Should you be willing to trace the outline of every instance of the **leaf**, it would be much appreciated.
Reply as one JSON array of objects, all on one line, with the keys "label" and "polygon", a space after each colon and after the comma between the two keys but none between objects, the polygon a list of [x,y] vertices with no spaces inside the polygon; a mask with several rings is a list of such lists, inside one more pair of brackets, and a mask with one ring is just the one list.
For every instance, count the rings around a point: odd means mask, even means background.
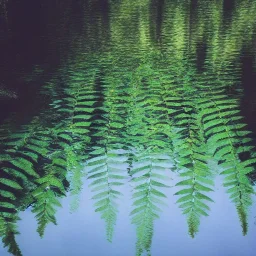
[{"label": "leaf", "polygon": [[195,188],[200,191],[204,191],[209,192],[214,190],[210,188],[209,188],[198,183],[195,185]]},{"label": "leaf", "polygon": [[16,159],[9,161],[15,166],[23,170],[28,174],[35,177],[39,177],[39,175],[35,172],[33,168],[33,164],[27,160],[23,158],[20,158]]},{"label": "leaf", "polygon": [[165,198],[167,198],[167,196],[161,192],[157,190],[156,191],[153,187],[151,190],[151,192],[153,195]]},{"label": "leaf", "polygon": [[145,207],[144,206],[140,206],[140,207],[134,209],[130,214],[130,216],[131,216],[138,213],[142,211],[145,211]]},{"label": "leaf", "polygon": [[176,203],[180,203],[188,201],[191,201],[193,199],[193,195],[192,194],[188,194],[190,195],[183,196],[178,199]]},{"label": "leaf", "polygon": [[196,191],[195,197],[199,199],[200,201],[200,199],[205,200],[212,202],[214,202],[212,199],[205,195],[201,193],[197,192]]},{"label": "leaf", "polygon": [[0,183],[1,183],[7,186],[11,187],[15,189],[22,189],[22,188],[17,182],[4,178],[0,178]]},{"label": "leaf", "polygon": [[179,191],[174,194],[175,195],[190,194],[192,194],[194,190],[191,188],[187,189],[184,189]]},{"label": "leaf", "polygon": [[185,180],[178,182],[175,186],[191,185],[193,184],[193,179],[188,179],[186,180]]},{"label": "leaf", "polygon": [[88,177],[88,179],[93,179],[102,177],[107,175],[107,172],[103,171],[105,172],[97,173]]},{"label": "leaf", "polygon": [[152,180],[151,179],[151,183],[153,186],[162,187],[170,188],[170,186],[168,186],[162,183]]},{"label": "leaf", "polygon": [[102,192],[93,196],[92,199],[100,199],[109,195],[109,191],[105,191],[103,192]]}]

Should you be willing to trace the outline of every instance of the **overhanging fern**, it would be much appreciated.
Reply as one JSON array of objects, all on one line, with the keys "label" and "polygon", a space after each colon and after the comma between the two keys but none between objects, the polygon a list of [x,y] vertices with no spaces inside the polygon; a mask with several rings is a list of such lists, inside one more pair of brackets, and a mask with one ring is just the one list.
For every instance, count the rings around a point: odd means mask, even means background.
[{"label": "overhanging fern", "polygon": [[169,186],[165,184],[168,179],[166,175],[167,170],[166,165],[170,164],[169,156],[165,157],[153,152],[149,149],[136,154],[136,159],[130,172],[132,176],[131,183],[133,187],[133,193],[132,197],[133,201],[133,209],[130,214],[132,217],[132,223],[136,225],[137,242],[136,245],[136,255],[141,255],[145,250],[149,256],[150,252],[153,234],[154,224],[154,220],[160,217],[158,212],[162,212],[158,205],[166,205],[163,199],[167,198],[164,192],[163,194],[162,188],[168,188]]},{"label": "overhanging fern", "polygon": [[126,173],[127,152],[123,149],[124,147],[121,130],[124,126],[124,117],[126,110],[125,105],[125,101],[120,93],[124,87],[124,85],[114,78],[106,76],[104,81],[99,80],[95,88],[101,96],[99,99],[100,101],[93,114],[99,118],[93,122],[92,127],[93,132],[92,136],[93,146],[89,152],[90,156],[90,160],[88,162],[88,178],[93,180],[90,186],[95,195],[91,198],[97,201],[95,204],[96,212],[100,212],[101,216],[106,221],[107,240],[112,241],[114,227],[117,217],[117,205],[116,200],[122,196],[120,189],[127,177],[127,171]]},{"label": "overhanging fern", "polygon": [[0,236],[2,237],[2,241],[4,245],[4,247],[8,247],[8,252],[16,256],[22,256],[21,250],[20,249],[14,237],[20,233],[17,230],[17,223],[16,225],[17,220],[21,220],[20,219],[17,215],[18,214],[2,213],[1,212],[0,219]]},{"label": "overhanging fern", "polygon": [[[160,188],[167,188],[165,181],[169,179],[166,174],[169,170],[170,161],[168,156],[171,152],[171,147],[166,140],[168,131],[165,132],[162,130],[165,124],[161,117],[166,115],[165,111],[158,106],[159,94],[149,93],[149,88],[153,82],[151,79],[152,71],[149,66],[141,64],[137,69],[129,84],[128,94],[130,95],[129,105],[131,106],[128,112],[127,125],[127,143],[132,153],[132,166],[129,173],[132,177],[131,182],[133,185],[133,210],[130,215],[132,216],[132,223],[136,225],[137,242],[136,245],[136,255],[141,255],[145,250],[149,256],[153,234],[154,220],[158,218],[160,209],[158,205],[164,204],[162,199],[166,197]],[[159,153],[167,154],[166,158]]]},{"label": "overhanging fern", "polygon": [[198,232],[201,216],[208,216],[207,212],[210,208],[206,203],[206,201],[214,202],[211,198],[205,194],[214,190],[211,188],[214,184],[212,180],[213,176],[207,164],[209,157],[206,155],[207,149],[202,132],[201,121],[198,117],[198,114],[192,112],[191,108],[190,117],[188,121],[187,128],[176,128],[176,135],[173,139],[174,149],[177,156],[176,161],[180,176],[183,180],[176,184],[176,186],[187,186],[183,189],[178,191],[176,194],[181,196],[177,201],[182,209],[187,218],[189,228],[189,232],[192,237]]},{"label": "overhanging fern", "polygon": [[[95,203],[95,209],[106,222],[107,238],[111,242],[118,211],[118,199],[122,198],[122,187],[127,180],[127,169],[131,179],[133,208],[131,214],[137,232],[136,255],[142,255],[145,251],[149,256],[153,235],[154,221],[160,217],[161,206],[166,198],[165,188],[169,187],[168,180],[170,169],[178,172],[180,181],[176,185],[178,198],[177,202],[187,218],[189,233],[193,238],[198,233],[201,216],[207,216],[209,211],[210,194],[213,190],[214,170],[209,167],[209,161],[217,161],[221,169],[220,174],[224,176],[224,185],[236,206],[245,235],[248,228],[248,209],[252,202],[253,189],[247,177],[255,170],[255,156],[252,152],[254,148],[240,112],[241,89],[239,85],[240,66],[233,65],[227,57],[237,57],[243,44],[242,39],[235,43],[233,39],[224,48],[223,54],[220,46],[236,33],[234,24],[241,28],[249,24],[240,22],[239,10],[234,16],[239,18],[230,28],[228,34],[224,35],[220,28],[221,13],[214,9],[214,15],[208,17],[210,8],[201,8],[197,15],[201,16],[197,31],[192,27],[187,27],[187,3],[164,5],[162,28],[159,27],[159,43],[148,40],[150,27],[157,26],[147,18],[149,0],[138,5],[139,9],[128,1],[124,1],[120,6],[113,3],[116,14],[112,11],[110,40],[102,38],[101,52],[90,52],[95,46],[93,36],[85,46],[87,52],[77,53],[74,47],[69,58],[59,70],[61,75],[53,78],[43,90],[51,104],[29,123],[12,129],[9,122],[0,127],[1,134],[0,159],[0,234],[4,244],[13,255],[22,255],[14,237],[18,233],[16,225],[18,212],[31,205],[38,222],[38,232],[42,238],[48,223],[57,224],[56,213],[61,205],[59,201],[69,191],[74,200],[71,204],[72,211],[78,208],[79,198],[83,183],[83,177],[87,174]],[[196,69],[197,63],[188,54],[195,53],[197,46],[204,38],[208,48],[203,66],[199,73]],[[88,26],[84,27],[88,35],[103,35],[103,30],[98,26],[104,20],[97,16],[95,31]],[[139,37],[135,36],[122,24],[134,16],[133,11],[138,19],[133,20],[133,31],[138,31]],[[210,35],[206,33],[211,26],[218,27],[217,33]],[[247,14],[251,25],[253,8]],[[83,46],[83,40],[74,45]],[[252,25],[248,30],[251,35],[253,30]],[[202,22],[207,17],[210,22]],[[215,7],[214,0],[211,7]],[[84,169],[85,161],[87,173]]]},{"label": "overhanging fern", "polygon": [[254,170],[253,165],[256,161],[253,157],[244,161],[240,161],[239,153],[246,152],[250,155],[250,152],[253,147],[250,144],[251,139],[246,136],[250,133],[244,129],[245,125],[240,114],[238,107],[239,102],[236,98],[232,98],[224,94],[226,85],[218,81],[213,91],[210,84],[199,85],[200,90],[202,90],[203,97],[199,100],[201,110],[203,125],[205,131],[205,135],[208,138],[207,143],[214,158],[218,160],[222,169],[223,169],[220,174],[225,175],[224,182],[224,186],[230,188],[226,191],[230,194],[230,199],[235,203],[241,223],[244,236],[247,232],[247,218],[248,208],[252,203],[252,199],[251,197],[254,192],[252,186],[249,181],[247,175]]}]

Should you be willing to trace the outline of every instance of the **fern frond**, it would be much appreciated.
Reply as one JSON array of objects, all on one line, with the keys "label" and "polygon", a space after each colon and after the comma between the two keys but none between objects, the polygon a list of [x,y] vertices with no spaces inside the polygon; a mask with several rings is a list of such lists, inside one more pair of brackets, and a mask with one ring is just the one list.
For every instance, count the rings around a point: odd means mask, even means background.
[{"label": "fern frond", "polygon": [[[213,176],[208,164],[209,157],[201,118],[197,103],[197,97],[188,100],[184,99],[185,102],[180,103],[182,108],[189,113],[189,116],[181,114],[174,115],[174,118],[181,121],[175,122],[177,127],[173,128],[176,130],[176,134],[173,139],[174,151],[176,155],[176,164],[179,170],[179,174],[182,180],[175,185],[178,186],[187,186],[183,189],[178,191],[175,195],[180,195],[180,197],[177,201],[182,209],[183,213],[187,216],[187,220],[189,229],[189,234],[193,239],[199,228],[201,216],[208,216],[209,207],[206,203],[206,201],[214,202],[211,198],[207,196],[207,193],[212,192],[213,181],[212,180]],[[183,94],[190,93],[185,91]]]},{"label": "fern frond", "polygon": [[165,183],[168,179],[168,176],[166,176],[166,164],[170,164],[169,159],[162,156],[159,159],[159,154],[147,152],[136,155],[137,162],[133,163],[133,167],[131,171],[132,176],[131,183],[133,186],[133,209],[130,215],[132,216],[132,223],[136,225],[137,240],[136,247],[136,255],[140,256],[145,250],[149,255],[152,241],[154,224],[154,220],[159,217],[159,213],[161,210],[157,205],[166,205],[162,198],[166,198],[165,194],[161,192],[161,188],[162,189],[170,187],[161,180],[165,177]]},{"label": "fern frond", "polygon": [[[226,192],[230,194],[230,199],[235,203],[244,234],[247,232],[247,216],[248,208],[252,203],[251,197],[253,193],[253,189],[246,175],[251,173],[254,169],[251,165],[255,163],[255,159],[253,158],[242,162],[239,158],[239,152],[248,152],[250,156],[250,148],[252,147],[245,145],[252,140],[245,137],[250,133],[244,129],[245,125],[239,111],[238,112],[239,103],[236,98],[231,98],[225,95],[220,100],[214,96],[216,96],[216,92],[209,86],[200,85],[203,96],[199,101],[204,125],[205,133],[208,138],[207,143],[214,157],[219,163],[223,170],[220,174],[225,175],[223,186],[230,188]],[[221,83],[217,83],[215,87],[224,88]],[[215,119],[208,118],[214,114]],[[229,116],[228,120],[225,118]]]},{"label": "fern frond", "polygon": [[72,198],[71,205],[70,203],[71,212],[73,212],[78,209],[79,205],[79,195],[82,189],[83,182],[82,179],[85,176],[84,167],[81,163],[83,159],[76,154],[75,153],[73,149],[77,147],[73,143],[73,145],[69,147],[65,147],[65,150],[67,162],[68,176],[68,180],[70,184],[70,190]]},{"label": "fern frond", "polygon": [[200,216],[208,216],[208,210],[210,209],[206,203],[214,201],[205,194],[213,191],[212,186],[213,186],[212,175],[205,159],[204,160],[205,147],[193,144],[191,140],[191,144],[187,143],[186,155],[181,155],[181,157],[190,158],[190,160],[188,164],[192,166],[187,167],[187,162],[184,163],[180,162],[181,166],[183,166],[183,170],[180,171],[180,176],[185,179],[176,184],[176,186],[185,186],[187,187],[179,191],[174,195],[180,195],[180,197],[176,202],[180,204],[180,208],[182,208],[183,214],[187,215],[187,219],[189,228],[189,233],[193,239],[193,236],[198,232],[200,223]]},{"label": "fern frond", "polygon": [[56,197],[55,193],[49,189],[49,187],[45,184],[37,188],[37,190],[33,192],[34,197],[36,201],[33,206],[32,213],[36,213],[36,217],[38,224],[37,232],[39,233],[40,237],[44,236],[45,229],[47,224],[51,222],[56,225],[57,225],[56,219],[55,216],[56,210],[57,212],[56,207],[61,207],[61,205]]},{"label": "fern frond", "polygon": [[[117,209],[116,199],[120,198],[122,195],[118,188],[123,185],[126,178],[123,168],[122,164],[125,163],[125,160],[118,158],[123,154],[111,150],[102,155],[95,156],[95,151],[94,154],[95,157],[88,160],[88,178],[93,180],[90,186],[95,195],[91,198],[96,200],[95,207],[96,207],[95,212],[100,212],[101,216],[106,222],[107,238],[110,241],[112,241],[114,226],[116,222],[117,214],[118,210]],[[95,150],[99,151],[99,148]]]},{"label": "fern frond", "polygon": [[16,214],[8,214],[8,216],[3,216],[3,214],[1,214],[0,217],[0,237],[2,237],[2,241],[4,245],[4,247],[8,247],[8,252],[15,256],[22,256],[21,250],[20,249],[15,239],[15,235],[18,235],[19,233],[17,230],[17,223],[16,225],[17,220],[21,220],[20,219]]},{"label": "fern frond", "polygon": [[[88,179],[92,180],[90,186],[94,195],[92,199],[96,200],[95,207],[97,207],[94,211],[99,212],[106,223],[107,237],[108,241],[112,241],[113,232],[116,221],[118,209],[117,208],[116,200],[122,196],[120,189],[126,179],[127,157],[127,153],[124,149],[124,141],[122,133],[122,129],[125,125],[124,120],[126,113],[126,106],[124,96],[120,91],[125,87],[121,82],[114,77],[105,76],[104,79],[99,76],[95,89],[99,96],[100,101],[97,103],[97,107],[93,113],[98,119],[94,120],[91,126],[91,130],[92,146],[90,152],[89,150],[90,157],[87,163],[87,169]],[[107,100],[102,102],[101,97]]]},{"label": "fern frond", "polygon": [[57,226],[55,215],[57,210],[56,207],[61,207],[61,204],[59,202],[58,197],[65,195],[65,188],[63,184],[65,178],[65,174],[62,169],[66,167],[61,167],[62,161],[60,162],[61,158],[59,158],[57,154],[56,156],[52,156],[52,163],[44,165],[44,168],[46,172],[43,176],[34,181],[38,184],[36,188],[31,192],[34,199],[32,206],[32,212],[36,214],[35,218],[36,217],[38,224],[37,232],[39,233],[40,237],[43,237],[47,224],[51,222]]}]

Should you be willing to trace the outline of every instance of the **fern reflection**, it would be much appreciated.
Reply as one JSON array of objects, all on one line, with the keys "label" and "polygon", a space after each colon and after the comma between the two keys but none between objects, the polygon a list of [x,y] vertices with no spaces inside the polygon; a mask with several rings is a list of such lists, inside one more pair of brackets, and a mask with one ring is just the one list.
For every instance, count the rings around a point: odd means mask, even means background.
[{"label": "fern reflection", "polygon": [[[160,25],[150,18],[150,6],[154,6],[149,0],[137,2],[124,0],[120,2],[111,1],[109,13],[109,30],[104,30],[102,25],[104,18],[100,12],[90,13],[91,0],[85,13],[85,21],[94,20],[94,24],[84,26],[84,33],[73,43],[68,61],[61,66],[57,75],[44,86],[41,93],[50,98],[51,104],[28,123],[15,125],[15,116],[10,118],[1,126],[0,187],[0,233],[3,243],[12,255],[22,255],[14,236],[19,234],[17,226],[19,212],[31,207],[38,224],[37,231],[42,238],[49,223],[57,224],[56,213],[61,204],[61,199],[69,193],[72,198],[71,211],[75,211],[79,206],[79,195],[83,187],[83,177],[89,178],[95,209],[106,223],[106,238],[111,242],[118,214],[118,200],[122,199],[121,187],[128,182],[132,187],[131,223],[136,226],[136,255],[150,254],[156,219],[161,218],[162,205],[167,204],[166,191],[170,189],[170,176],[175,172],[180,176],[176,186],[177,203],[187,220],[189,233],[192,238],[199,232],[201,218],[209,215],[216,172],[212,167],[212,162],[218,164],[218,173],[224,177],[223,185],[236,207],[244,236],[248,230],[248,210],[252,203],[253,187],[249,175],[255,172],[255,146],[240,111],[240,101],[243,89],[240,80],[241,69],[238,59],[243,47],[249,46],[255,24],[253,17],[256,6],[253,1],[239,1],[228,24],[223,24],[222,1],[198,1],[198,9],[192,10],[189,1],[165,1]],[[197,68],[197,46],[203,42],[207,44],[203,71]],[[152,27],[159,31],[152,34]],[[100,41],[98,48],[94,44]]]}]

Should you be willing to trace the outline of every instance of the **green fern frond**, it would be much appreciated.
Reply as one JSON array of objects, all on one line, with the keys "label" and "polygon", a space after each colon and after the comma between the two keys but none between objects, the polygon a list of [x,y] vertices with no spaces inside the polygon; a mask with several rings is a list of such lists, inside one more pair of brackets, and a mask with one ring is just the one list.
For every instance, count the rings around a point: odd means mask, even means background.
[{"label": "green fern frond", "polygon": [[32,212],[36,214],[35,218],[36,217],[38,224],[37,232],[39,233],[40,237],[44,236],[45,229],[47,224],[51,222],[56,225],[57,225],[56,219],[55,216],[56,210],[57,212],[56,207],[61,207],[61,205],[56,197],[55,193],[48,188],[50,187],[46,187],[45,185],[41,186],[35,191],[33,193],[36,201],[33,206]]},{"label": "green fern frond", "polygon": [[4,217],[2,213],[0,216],[0,237],[2,237],[2,241],[4,245],[4,247],[8,247],[8,252],[15,256],[22,256],[21,250],[20,249],[15,239],[15,235],[18,235],[19,233],[17,230],[17,223],[16,225],[17,220],[21,220],[20,219],[16,214],[12,214],[7,217],[7,216]]},{"label": "green fern frond", "polygon": [[[179,174],[182,180],[175,185],[178,186],[185,186],[187,187],[179,191],[174,195],[180,195],[180,197],[177,201],[182,209],[183,213],[187,216],[187,220],[190,234],[192,239],[199,230],[200,220],[201,216],[208,216],[209,207],[206,203],[206,201],[214,202],[211,198],[207,196],[207,193],[212,192],[213,180],[212,182],[213,175],[208,165],[209,157],[204,135],[203,130],[202,122],[198,111],[196,102],[191,101],[187,101],[187,109],[189,106],[190,117],[177,115],[182,120],[182,124],[179,122],[175,124],[179,127],[175,128],[177,132],[173,139],[174,151],[176,155],[176,164],[179,170]],[[186,128],[181,128],[185,125],[186,123]]]},{"label": "green fern frond", "polygon": [[73,212],[78,209],[79,205],[79,195],[82,189],[83,182],[82,179],[85,176],[84,167],[81,163],[84,160],[81,157],[74,152],[76,147],[77,146],[73,144],[72,146],[66,147],[65,146],[65,151],[67,162],[68,176],[68,180],[70,184],[70,190],[72,198],[71,205],[70,203],[71,212]]},{"label": "green fern frond", "polygon": [[41,177],[35,180],[37,187],[31,192],[34,199],[32,206],[32,212],[36,214],[35,218],[36,217],[38,224],[37,232],[39,233],[40,237],[43,237],[47,224],[51,222],[57,226],[55,215],[57,210],[56,207],[61,207],[58,197],[65,195],[65,188],[63,184],[65,177],[65,172],[63,174],[63,167],[65,171],[66,168],[60,165],[65,164],[65,160],[63,164],[61,159],[58,154],[51,156],[52,163],[44,165],[44,169],[46,173]]},{"label": "green fern frond", "polygon": [[206,202],[213,202],[213,200],[205,194],[213,191],[212,187],[213,183],[210,170],[209,169],[206,162],[200,158],[200,154],[193,154],[193,150],[201,150],[201,154],[204,154],[203,148],[196,148],[196,149],[192,147],[189,154],[189,147],[188,149],[188,155],[183,157],[190,157],[191,159],[192,166],[187,169],[184,165],[184,170],[180,171],[180,176],[185,178],[176,184],[176,186],[185,186],[187,187],[175,193],[175,195],[180,195],[180,198],[176,201],[181,205],[178,207],[182,208],[183,214],[187,215],[187,219],[189,228],[189,232],[192,238],[198,232],[200,223],[200,216],[208,216],[208,212],[210,209]]},{"label": "green fern frond", "polygon": [[241,225],[243,234],[245,236],[247,234],[248,230],[248,221],[247,223],[248,216],[247,212],[243,204],[241,204],[236,206]]},{"label": "green fern frond", "polygon": [[132,196],[133,200],[133,209],[130,215],[132,216],[132,223],[136,225],[137,240],[136,247],[136,255],[140,256],[145,250],[149,255],[151,246],[153,234],[153,228],[154,220],[159,217],[159,213],[161,210],[157,205],[166,205],[162,198],[166,198],[165,194],[160,190],[170,187],[162,181],[164,176],[165,183],[168,179],[168,176],[165,175],[166,171],[166,164],[170,164],[168,157],[164,159],[163,155],[159,160],[159,154],[152,152],[153,153],[148,152],[146,153],[141,153],[136,156],[137,161],[133,165],[131,172],[132,177],[131,182],[134,191]]},{"label": "green fern frond", "polygon": [[17,189],[22,189],[22,188],[17,182],[4,178],[0,178],[0,183],[1,183],[12,188]]},{"label": "green fern frond", "polygon": [[[110,77],[106,75],[105,77],[99,77],[94,89],[99,96],[99,101],[92,115],[99,117],[91,123],[91,140],[93,145],[89,151],[90,158],[87,163],[87,169],[88,179],[92,179],[90,186],[94,195],[92,199],[96,200],[95,207],[96,207],[95,211],[100,212],[101,216],[106,222],[107,237],[108,241],[112,241],[113,232],[116,221],[118,209],[117,208],[116,199],[119,199],[122,195],[120,189],[126,178],[127,153],[124,149],[124,140],[122,130],[125,124],[126,107],[125,98],[120,91],[126,87],[115,77]],[[102,101],[102,98],[107,100]]]},{"label": "green fern frond", "polygon": [[[58,145],[61,147],[59,152],[66,157],[62,161],[59,157],[58,165],[60,165],[68,171],[68,179],[70,183],[70,189],[72,198],[71,205],[71,211],[74,211],[79,206],[79,193],[81,192],[82,184],[82,178],[84,175],[83,168],[81,162],[85,161],[84,153],[91,139],[88,135],[90,131],[91,121],[93,111],[95,110],[94,105],[97,101],[98,96],[95,93],[94,87],[93,88],[97,73],[97,69],[89,67],[88,70],[79,68],[76,68],[76,72],[70,71],[65,82],[66,86],[63,91],[63,95],[62,99],[56,98],[51,105],[60,115],[61,121],[58,125],[58,128],[55,135]],[[65,117],[63,120],[63,112]],[[86,80],[86,85],[84,84]],[[55,164],[57,164],[55,159]]]},{"label": "green fern frond", "polygon": [[[99,154],[100,155],[96,156],[95,155],[96,150],[100,152],[99,147],[94,151],[94,158],[89,159],[87,164],[88,168],[88,178],[93,180],[89,186],[92,187],[92,192],[94,192],[92,199],[96,200],[95,207],[96,207],[95,212],[100,212],[101,216],[106,222],[107,238],[110,241],[112,241],[114,226],[116,222],[117,214],[118,210],[117,209],[116,199],[120,198],[122,195],[118,188],[123,185],[126,178],[123,168],[122,164],[126,161],[122,159],[122,155],[118,152],[112,151],[107,152],[103,155]],[[121,155],[121,161],[119,160]]]},{"label": "green fern frond", "polygon": [[[250,174],[254,169],[252,165],[255,163],[255,159],[253,158],[241,162],[239,158],[239,152],[248,152],[250,156],[251,147],[246,145],[246,144],[252,140],[246,136],[250,133],[243,128],[246,126],[243,121],[238,110],[239,106],[239,102],[235,98],[233,99],[225,95],[220,100],[214,96],[216,96],[216,91],[209,86],[199,86],[203,91],[203,96],[199,101],[205,134],[208,138],[207,142],[215,159],[220,162],[220,166],[223,170],[220,174],[225,175],[223,186],[230,188],[226,191],[230,194],[230,199],[235,203],[244,234],[247,232],[247,214],[248,208],[252,203],[251,197],[253,193],[253,189],[246,175]],[[215,85],[218,88],[224,88],[221,83]],[[220,95],[225,92],[220,91],[217,95]],[[214,114],[214,119],[208,118]],[[230,118],[227,120],[227,115]]]}]

